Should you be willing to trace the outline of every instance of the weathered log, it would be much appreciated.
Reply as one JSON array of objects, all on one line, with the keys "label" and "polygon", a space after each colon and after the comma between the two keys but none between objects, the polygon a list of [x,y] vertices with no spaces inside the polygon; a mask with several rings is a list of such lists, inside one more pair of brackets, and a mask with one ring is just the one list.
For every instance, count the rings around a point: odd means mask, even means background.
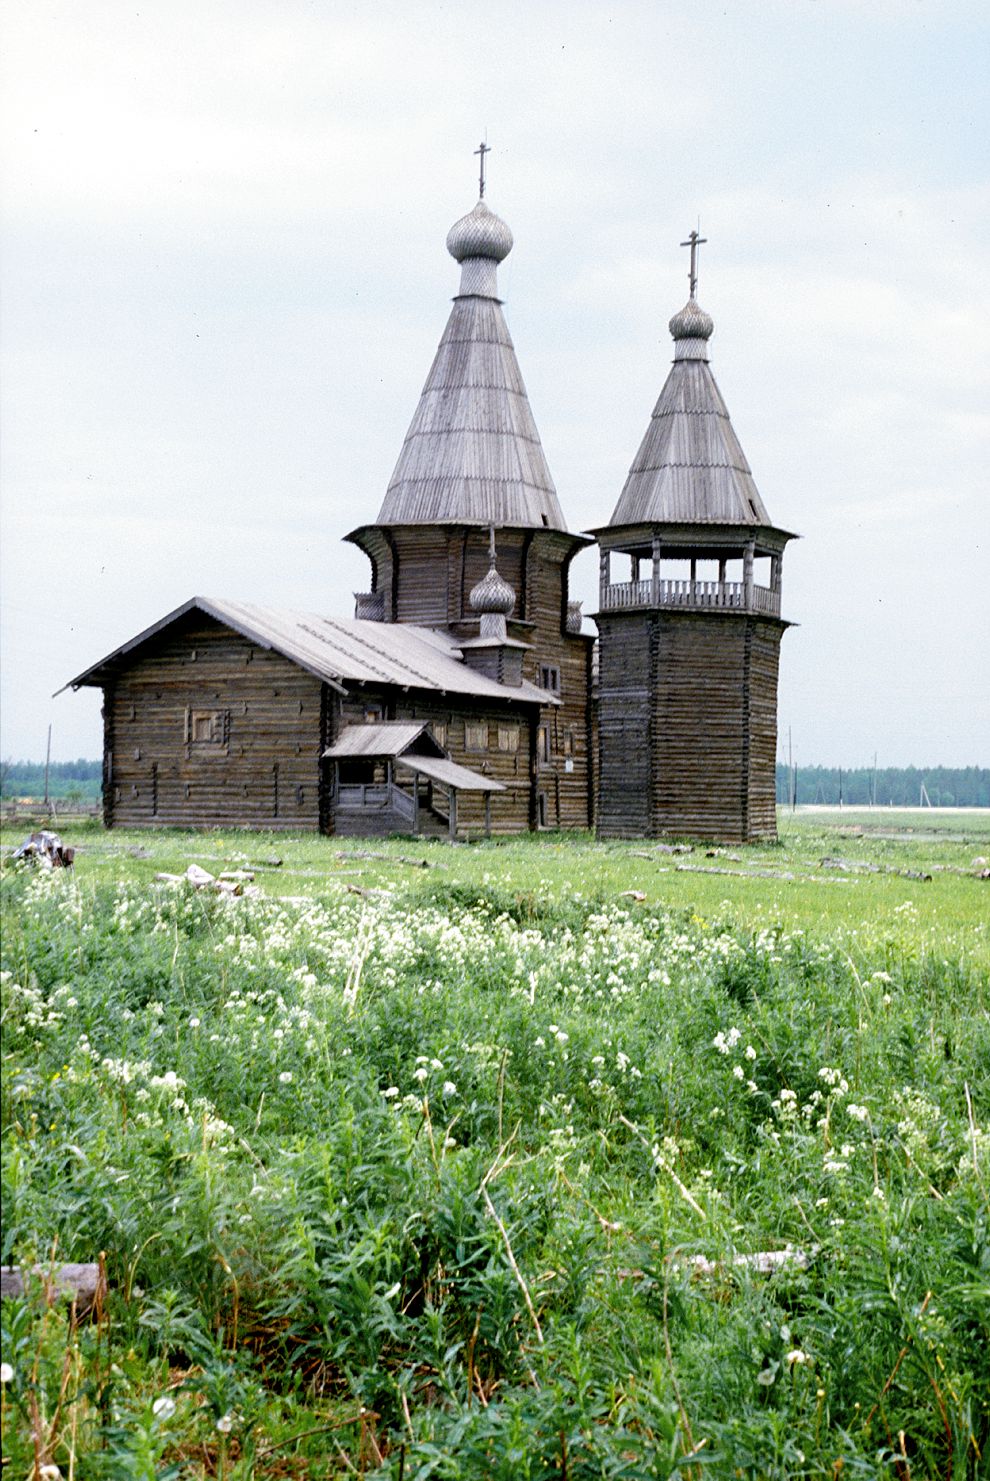
[{"label": "weathered log", "polygon": [[[107,1288],[106,1279],[99,1263],[66,1263],[56,1268],[36,1264],[31,1271],[34,1278],[42,1282],[47,1303],[52,1304],[58,1299],[68,1299],[74,1303],[78,1314],[85,1314],[105,1297]],[[2,1266],[0,1270],[0,1299],[23,1298],[26,1289],[22,1270],[15,1266]]]},{"label": "weathered log", "polygon": [[900,877],[920,880],[931,883],[932,877],[931,873],[909,869],[905,869],[890,865],[881,865],[866,861],[856,861],[828,856],[821,860],[820,867],[824,869],[841,870],[852,873],[861,873],[865,872],[894,875]]},{"label": "weathered log", "polygon": [[769,870],[752,870],[730,869],[713,866],[678,864],[675,868],[676,872],[688,872],[735,877],[771,879],[785,881],[793,881],[795,876],[791,873]]},{"label": "weathered log", "polygon": [[336,858],[343,861],[348,861],[352,859],[360,859],[373,860],[425,869],[434,868],[447,868],[442,862],[404,856],[395,856],[382,853],[363,850],[354,850],[350,851],[337,851]]}]

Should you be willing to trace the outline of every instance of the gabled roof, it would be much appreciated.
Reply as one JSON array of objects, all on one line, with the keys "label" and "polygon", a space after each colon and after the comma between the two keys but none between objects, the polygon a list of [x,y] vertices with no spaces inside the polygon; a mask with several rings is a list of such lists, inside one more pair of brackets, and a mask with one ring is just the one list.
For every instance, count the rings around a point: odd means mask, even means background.
[{"label": "gabled roof", "polygon": [[707,342],[713,328],[712,320],[692,300],[671,321],[676,356],[610,522],[610,526],[657,523],[716,524],[767,526],[772,524],[730,420],[728,411],[708,363]]},{"label": "gabled roof", "polygon": [[345,726],[335,743],[323,752],[324,758],[337,760],[360,757],[394,759],[396,766],[408,771],[421,774],[457,790],[481,792],[505,791],[503,784],[452,761],[431,736],[426,722],[374,722]]},{"label": "gabled roof", "polygon": [[382,722],[352,723],[344,726],[333,745],[322,753],[328,758],[395,757],[403,752],[422,737],[426,744],[427,753],[442,757],[443,751],[428,732],[428,721],[388,721]]},{"label": "gabled roof", "polygon": [[496,288],[496,265],[511,247],[512,238],[504,224],[481,204],[452,229],[447,246],[462,265],[461,285],[379,513],[377,524],[458,523],[567,529],[539,438]]},{"label": "gabled roof", "polygon": [[101,684],[122,666],[124,658],[192,611],[199,611],[264,647],[274,650],[343,693],[349,683],[380,683],[405,688],[545,705],[557,702],[549,693],[526,681],[515,687],[500,684],[464,665],[455,639],[433,629],[405,624],[385,624],[359,619],[341,619],[295,610],[263,607],[214,598],[194,597],[80,674],[63,688]]}]

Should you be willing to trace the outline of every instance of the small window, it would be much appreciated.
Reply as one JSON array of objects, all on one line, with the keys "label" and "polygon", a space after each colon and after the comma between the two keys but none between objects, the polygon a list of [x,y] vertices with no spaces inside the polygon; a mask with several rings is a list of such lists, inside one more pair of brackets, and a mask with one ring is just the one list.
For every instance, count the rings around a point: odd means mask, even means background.
[{"label": "small window", "polygon": [[573,756],[575,752],[575,739],[573,730],[565,730],[563,737],[563,754],[566,756]]},{"label": "small window", "polygon": [[550,727],[547,725],[540,725],[538,732],[538,753],[539,761],[543,764],[549,764],[551,760],[551,746]]},{"label": "small window", "polygon": [[229,711],[223,710],[189,709],[186,713],[185,721],[186,739],[187,743],[198,746],[225,746],[229,738]]},{"label": "small window", "polygon": [[382,719],[382,710],[381,706],[373,705],[366,705],[364,709],[364,723],[379,723]]},{"label": "small window", "polygon": [[557,696],[560,692],[560,668],[552,665],[540,665],[540,687]]},{"label": "small window", "polygon": [[511,753],[519,752],[519,726],[506,726],[500,725],[498,729],[498,748],[500,752]]},{"label": "small window", "polygon": [[465,723],[465,751],[483,752],[488,750],[488,724],[474,723]]},{"label": "small window", "polygon": [[537,795],[538,815],[538,825],[541,829],[548,827],[548,799],[546,794],[541,792]]},{"label": "small window", "polygon": [[446,723],[440,722],[433,722],[430,726],[434,740],[442,747],[446,747],[447,739],[447,727]]}]

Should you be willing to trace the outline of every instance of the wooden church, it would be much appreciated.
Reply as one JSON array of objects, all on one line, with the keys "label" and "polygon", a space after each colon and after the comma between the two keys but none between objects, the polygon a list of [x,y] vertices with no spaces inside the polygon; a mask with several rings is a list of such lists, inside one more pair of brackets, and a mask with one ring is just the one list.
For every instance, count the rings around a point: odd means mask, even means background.
[{"label": "wooden church", "polygon": [[[780,557],[789,535],[771,526],[707,363],[712,322],[694,300],[694,246],[691,300],[671,322],[675,361],[611,522],[594,533],[601,551],[599,639],[583,633],[580,606],[569,598],[569,564],[592,539],[568,531],[545,458],[498,295],[497,268],[512,248],[512,232],[485,204],[483,169],[480,200],[448,233],[447,249],[460,265],[460,288],[376,521],[347,535],[370,559],[370,582],[351,620],[196,596],[71,681],[103,688],[105,824],[313,829],[329,834],[480,834],[597,827],[600,837],[684,834],[731,840],[773,836],[777,658],[780,636]],[[630,560],[629,580],[613,580],[612,560]]]}]

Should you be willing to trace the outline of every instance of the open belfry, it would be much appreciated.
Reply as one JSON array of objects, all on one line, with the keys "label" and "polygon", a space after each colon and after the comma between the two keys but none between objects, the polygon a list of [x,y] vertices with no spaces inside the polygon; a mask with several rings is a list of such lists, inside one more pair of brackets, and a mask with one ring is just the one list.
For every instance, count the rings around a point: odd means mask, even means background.
[{"label": "open belfry", "polygon": [[[602,837],[678,834],[728,840],[773,837],[781,555],[789,535],[770,524],[707,363],[712,321],[694,301],[697,233],[692,234],[690,302],[672,321],[675,361],[611,522],[595,533],[601,552],[599,638],[583,632],[580,605],[569,596],[570,563],[593,539],[568,531],[543,451],[498,295],[497,270],[513,246],[512,233],[484,201],[486,145],[482,145],[478,203],[449,230],[446,247],[461,268],[458,292],[377,517],[347,536],[370,560],[370,581],[351,619],[214,597],[193,597],[70,682],[104,689],[104,821],[112,824],[311,829],[335,835],[430,834],[454,838],[542,829],[597,829]],[[631,562],[627,580],[612,568],[622,557]]]},{"label": "open belfry", "polygon": [[[594,532],[600,547],[598,730],[599,780],[597,829],[600,837],[684,835],[726,841],[776,838],[775,779],[779,645],[786,623],[781,617],[781,563],[789,533],[772,526],[709,365],[708,345],[715,325],[696,301],[698,233],[692,232],[689,301],[669,322],[675,358],[609,524]],[[615,568],[628,561],[628,574]]]}]

